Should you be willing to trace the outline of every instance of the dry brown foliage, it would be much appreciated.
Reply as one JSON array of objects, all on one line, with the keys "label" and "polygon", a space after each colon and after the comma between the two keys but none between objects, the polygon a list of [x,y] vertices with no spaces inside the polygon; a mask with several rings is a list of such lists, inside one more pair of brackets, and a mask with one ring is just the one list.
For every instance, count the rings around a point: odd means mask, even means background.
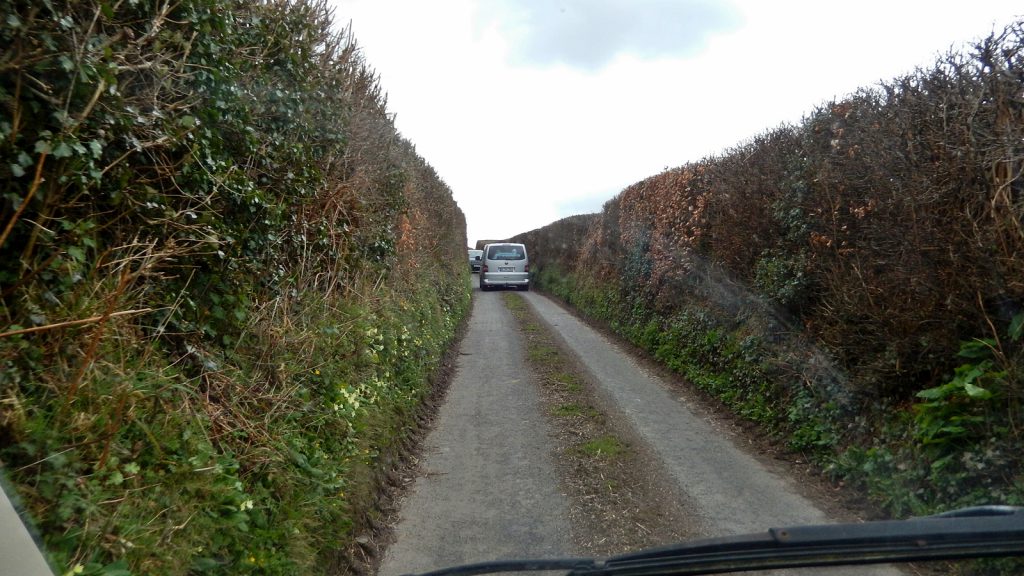
[{"label": "dry brown foliage", "polygon": [[615,286],[634,298],[643,294],[650,310],[665,318],[696,302],[716,312],[727,325],[738,308],[719,306],[721,298],[695,288],[695,276],[715,275],[752,299],[774,303],[783,315],[823,345],[850,376],[853,392],[872,398],[879,394],[903,401],[949,374],[960,340],[1001,335],[1013,315],[1024,307],[1024,22],[977,42],[969,54],[949,53],[934,66],[817,108],[801,125],[779,127],[721,155],[660,173],[631,186],[605,205],[603,212],[584,221],[567,219],[519,237],[533,244],[533,254],[559,253],[558,266],[584,279]]}]

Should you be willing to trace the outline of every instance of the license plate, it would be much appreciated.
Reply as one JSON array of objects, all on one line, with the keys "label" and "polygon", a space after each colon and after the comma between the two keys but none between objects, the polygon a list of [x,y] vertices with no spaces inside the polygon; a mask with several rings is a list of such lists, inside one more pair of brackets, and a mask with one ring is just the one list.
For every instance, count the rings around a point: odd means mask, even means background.
[{"label": "license plate", "polygon": [[512,272],[514,271],[514,267],[499,267],[499,272]]}]

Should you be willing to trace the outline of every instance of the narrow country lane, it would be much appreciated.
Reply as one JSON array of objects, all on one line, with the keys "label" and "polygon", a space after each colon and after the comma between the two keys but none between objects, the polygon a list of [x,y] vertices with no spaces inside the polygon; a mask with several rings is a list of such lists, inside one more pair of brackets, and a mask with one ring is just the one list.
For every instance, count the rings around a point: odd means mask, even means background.
[{"label": "narrow country lane", "polygon": [[[580,554],[573,542],[568,517],[571,504],[561,487],[551,448],[549,424],[542,410],[516,323],[502,301],[501,292],[476,292],[467,334],[462,343],[457,369],[433,431],[428,436],[416,480],[402,505],[394,542],[384,555],[379,574],[390,576],[436,569],[458,564],[509,558],[549,558]],[[605,403],[663,465],[648,474],[666,474],[687,501],[687,532],[710,537],[764,531],[770,527],[835,522],[799,492],[791,479],[775,474],[688,408],[686,401],[619,347],[543,295],[532,292],[520,294],[579,361]],[[887,566],[783,571],[770,574],[896,575],[902,572]]]},{"label": "narrow country lane", "polygon": [[418,477],[402,506],[400,523],[395,527],[396,542],[387,549],[379,574],[390,576],[430,570],[470,562],[515,558],[557,557],[573,554],[565,501],[551,459],[545,419],[537,404],[537,393],[524,359],[524,353],[515,322],[497,293],[477,293],[475,297],[468,329],[462,344],[455,374],[433,430],[426,439]]}]

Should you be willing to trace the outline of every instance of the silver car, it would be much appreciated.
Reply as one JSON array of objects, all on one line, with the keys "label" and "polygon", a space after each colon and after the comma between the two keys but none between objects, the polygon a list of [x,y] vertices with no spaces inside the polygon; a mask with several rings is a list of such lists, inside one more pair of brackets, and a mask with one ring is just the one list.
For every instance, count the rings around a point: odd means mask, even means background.
[{"label": "silver car", "polygon": [[481,266],[482,262],[483,250],[470,249],[468,252],[468,260],[471,272],[476,272],[480,271]]},{"label": "silver car", "polygon": [[481,269],[479,276],[481,290],[487,290],[498,287],[512,287],[522,290],[529,290],[529,261],[525,245],[516,243],[496,243],[485,245]]}]

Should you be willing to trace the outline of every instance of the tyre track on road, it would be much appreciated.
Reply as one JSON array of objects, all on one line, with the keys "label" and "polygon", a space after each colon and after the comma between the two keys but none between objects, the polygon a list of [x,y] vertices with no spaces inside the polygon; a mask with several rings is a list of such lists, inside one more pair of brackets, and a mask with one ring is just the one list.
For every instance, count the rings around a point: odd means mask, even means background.
[{"label": "tyre track on road", "polygon": [[395,541],[386,551],[378,574],[389,576],[425,571],[464,563],[513,558],[561,557],[577,554],[571,543],[567,505],[554,470],[546,421],[539,406],[535,385],[524,360],[524,348],[515,321],[501,301],[501,294],[475,292],[468,329],[462,343],[455,373],[434,428],[427,437],[417,479],[402,502],[400,519],[394,530]]}]

